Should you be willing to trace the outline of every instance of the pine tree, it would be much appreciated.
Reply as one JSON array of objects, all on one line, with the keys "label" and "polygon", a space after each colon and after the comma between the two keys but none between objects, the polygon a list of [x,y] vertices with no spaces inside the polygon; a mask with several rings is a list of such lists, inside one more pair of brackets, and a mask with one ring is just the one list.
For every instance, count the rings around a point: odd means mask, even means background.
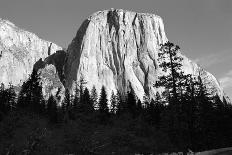
[{"label": "pine tree", "polygon": [[108,104],[107,106],[108,101],[106,91],[104,86],[102,86],[100,95],[99,104],[99,113],[101,122],[104,123],[105,120],[106,122],[109,113]]},{"label": "pine tree", "polygon": [[90,97],[89,90],[86,88],[85,88],[83,96],[83,104],[85,113],[90,114],[92,114],[94,110],[93,102],[92,102]]},{"label": "pine tree", "polygon": [[150,103],[149,98],[146,94],[143,96],[143,106],[142,104],[143,108],[143,109],[147,110],[149,106],[149,101]]},{"label": "pine tree", "polygon": [[91,98],[90,96],[91,100],[92,104],[93,102],[94,109],[98,110],[97,109],[99,108],[98,101],[98,96],[97,91],[95,86],[94,85],[91,91]]},{"label": "pine tree", "polygon": [[110,111],[112,114],[116,114],[117,110],[117,97],[112,90],[111,97],[111,101],[110,99],[111,103],[111,106]]},{"label": "pine tree", "polygon": [[24,82],[22,86],[21,85],[21,89],[18,96],[17,107],[22,108],[28,108],[30,104],[31,100],[31,89],[29,81],[28,83],[29,79],[28,81]]},{"label": "pine tree", "polygon": [[19,94],[18,101],[17,105],[22,108],[30,108],[33,112],[40,113],[43,111],[44,111],[45,105],[45,103],[42,92],[42,87],[40,83],[40,79],[39,75],[36,70],[33,70],[32,74],[31,75],[27,81],[22,84],[21,90]]},{"label": "pine tree", "polygon": [[35,112],[40,113],[45,110],[44,109],[45,107],[44,108],[45,103],[42,92],[42,87],[40,83],[40,79],[39,75],[36,70],[33,70],[33,71],[30,78],[28,82],[29,82],[29,87],[31,88],[29,88],[31,92],[30,99],[30,105],[29,105],[32,109]]},{"label": "pine tree", "polygon": [[125,105],[125,101],[124,96],[118,91],[120,90],[117,90],[116,99],[116,106],[117,104],[116,110],[117,108],[116,114],[119,116],[124,113],[126,108]]},{"label": "pine tree", "polygon": [[[152,100],[150,104],[154,106],[154,108],[151,112],[152,120],[152,124],[156,126],[158,129],[160,125],[162,112],[164,111],[164,105],[163,105],[161,97],[159,93],[157,91],[155,98],[155,100]],[[150,107],[152,107],[151,105]]]},{"label": "pine tree", "polygon": [[8,89],[6,89],[7,99],[8,103],[7,104],[11,112],[13,109],[16,109],[16,94],[12,84],[10,83],[8,87]]},{"label": "pine tree", "polygon": [[58,119],[57,105],[56,101],[52,95],[51,95],[48,100],[47,103],[47,114],[51,123],[57,123]]},{"label": "pine tree", "polygon": [[182,62],[183,58],[178,54],[179,48],[180,50],[179,46],[175,45],[172,43],[168,41],[167,43],[161,45],[161,48],[159,53],[158,54],[159,57],[158,60],[160,63],[159,65],[166,74],[159,76],[159,80],[157,81],[155,85],[156,87],[160,87],[160,86],[164,87],[171,97],[172,97],[177,101],[179,95],[181,91],[181,85],[183,82],[185,78],[185,77],[182,71],[181,72]]},{"label": "pine tree", "polygon": [[0,112],[3,113],[2,115],[7,113],[9,109],[9,107],[7,105],[8,96],[4,85],[2,82],[0,89]]},{"label": "pine tree", "polygon": [[87,83],[85,80],[83,75],[81,75],[78,86],[79,86],[79,101],[80,103],[83,102],[83,95],[84,91],[85,87],[84,89],[86,83]]},{"label": "pine tree", "polygon": [[140,99],[138,99],[136,106],[136,115],[139,116],[142,114],[143,110],[142,103]]},{"label": "pine tree", "polygon": [[67,108],[70,108],[71,104],[70,94],[68,89],[65,89],[65,97],[64,101],[65,111],[69,109]]},{"label": "pine tree", "polygon": [[71,103],[70,94],[68,89],[65,89],[65,96],[64,100],[62,104],[62,109],[64,116],[64,120],[66,124],[70,118],[71,112]]},{"label": "pine tree", "polygon": [[136,98],[135,93],[130,83],[130,87],[129,85],[130,89],[130,91],[128,91],[127,96],[127,100],[126,104],[127,102],[126,111],[129,112],[132,116],[133,117],[137,116],[136,115]]},{"label": "pine tree", "polygon": [[77,110],[77,109],[79,102],[79,91],[77,83],[76,82],[75,88],[75,92],[73,102],[73,106],[74,114]]},{"label": "pine tree", "polygon": [[210,149],[210,146],[214,140],[214,131],[213,131],[215,127],[214,124],[214,114],[213,105],[212,101],[213,101],[212,97],[208,92],[200,77],[198,77],[199,81],[197,86],[198,90],[198,95],[196,99],[197,104],[198,108],[197,117],[197,123],[198,121],[196,132],[195,130],[197,136],[195,138],[195,148],[200,149]]}]

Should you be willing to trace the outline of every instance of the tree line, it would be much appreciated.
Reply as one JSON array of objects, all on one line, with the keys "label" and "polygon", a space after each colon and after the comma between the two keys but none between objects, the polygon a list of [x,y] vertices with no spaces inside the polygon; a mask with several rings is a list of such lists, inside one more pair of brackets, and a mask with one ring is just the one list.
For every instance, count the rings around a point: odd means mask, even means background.
[{"label": "tree line", "polygon": [[[194,76],[190,74],[184,74],[182,70],[182,63],[183,59],[179,54],[179,47],[169,42],[162,44],[159,55],[159,65],[164,74],[158,76],[158,81],[153,85],[158,89],[162,89],[162,91],[157,91],[155,98],[151,99],[145,95],[142,101],[136,96],[131,83],[127,92],[123,93],[118,91],[107,94],[105,86],[102,86],[99,97],[95,86],[90,91],[86,86],[86,82],[83,77],[76,83],[75,92],[72,96],[68,89],[65,90],[65,96],[60,106],[57,105],[57,98],[51,95],[47,101],[43,98],[42,88],[39,74],[34,70],[28,80],[24,83],[17,97],[12,84],[6,89],[2,83],[0,90],[0,120],[2,120],[13,111],[18,110],[33,113],[46,118],[50,124],[68,124],[77,121],[81,121],[94,124],[101,126],[109,126],[116,129],[127,121],[130,124],[125,132],[126,136],[133,135],[135,136],[126,140],[131,142],[127,145],[134,146],[130,149],[141,153],[176,152],[182,152],[186,153],[189,149],[196,152],[206,150],[224,147],[228,147],[232,145],[232,105],[226,102],[225,98],[221,99],[218,95],[213,96],[209,94],[200,76]],[[150,137],[158,141],[153,144]],[[124,142],[124,140],[119,140],[118,145]],[[136,143],[130,140],[137,139]],[[138,144],[143,143],[141,146]]]}]

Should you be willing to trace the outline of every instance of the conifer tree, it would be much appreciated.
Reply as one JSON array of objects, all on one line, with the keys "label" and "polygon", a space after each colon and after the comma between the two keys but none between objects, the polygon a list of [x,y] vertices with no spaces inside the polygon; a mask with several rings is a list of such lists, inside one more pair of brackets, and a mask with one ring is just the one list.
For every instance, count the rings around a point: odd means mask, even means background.
[{"label": "conifer tree", "polygon": [[70,94],[68,89],[65,89],[65,96],[64,100],[62,104],[62,109],[64,116],[64,120],[66,124],[69,119],[70,119],[71,111],[71,103]]},{"label": "conifer tree", "polygon": [[21,87],[21,89],[18,96],[17,106],[20,108],[28,108],[31,101],[31,89],[30,84],[27,80],[26,83],[25,81]]},{"label": "conifer tree", "polygon": [[150,103],[149,98],[146,94],[143,96],[143,105],[142,105],[144,110],[147,110],[149,106],[149,101]]},{"label": "conifer tree", "polygon": [[182,62],[183,58],[178,54],[179,48],[180,50],[179,46],[175,45],[172,43],[168,41],[167,43],[163,44],[161,44],[161,48],[159,53],[158,54],[159,57],[158,60],[160,63],[159,65],[165,73],[164,75],[160,76],[159,75],[159,79],[154,86],[159,87],[161,86],[164,87],[171,97],[172,97],[177,101],[180,91],[180,87],[185,77],[183,74],[182,70],[181,72]]},{"label": "conifer tree", "polygon": [[118,89],[117,91],[116,98],[116,102],[117,108],[116,106],[117,111],[116,114],[120,116],[122,114],[123,114],[126,108],[125,105],[125,101],[124,97],[119,91]]},{"label": "conifer tree", "polygon": [[111,103],[111,104],[110,108],[111,106],[110,111],[112,114],[116,114],[117,110],[117,97],[112,90],[111,97],[111,101],[110,99]]},{"label": "conifer tree", "polygon": [[48,100],[47,103],[47,114],[51,123],[57,123],[58,119],[57,105],[56,101],[52,95],[51,95]]},{"label": "conifer tree", "polygon": [[39,75],[36,70],[33,70],[31,75],[27,81],[22,84],[21,90],[19,94],[18,101],[17,105],[22,108],[29,108],[34,112],[39,113],[42,111],[44,111],[45,105],[45,103],[42,92],[42,87],[40,83],[40,79]]},{"label": "conifer tree", "polygon": [[7,99],[8,104],[7,102],[7,104],[10,109],[10,111],[11,111],[16,108],[16,94],[12,84],[10,83],[8,87],[8,89],[6,89]]},{"label": "conifer tree", "polygon": [[135,93],[130,83],[129,88],[130,86],[130,91],[128,91],[127,96],[127,100],[126,111],[130,113],[132,116],[133,117],[137,116],[136,115],[136,98]]},{"label": "conifer tree", "polygon": [[139,116],[142,114],[143,110],[142,103],[140,99],[138,99],[136,106],[136,115]]},{"label": "conifer tree", "polygon": [[198,95],[196,99],[197,105],[197,127],[195,132],[197,136],[193,137],[195,138],[195,148],[200,149],[209,149],[209,147],[212,143],[214,141],[213,139],[215,135],[214,136],[214,131],[213,131],[215,127],[213,124],[214,124],[214,120],[213,114],[214,116],[213,110],[214,112],[213,108],[212,97],[208,92],[205,85],[203,83],[201,78],[199,77],[198,76],[198,81],[199,81],[197,85],[198,91]]},{"label": "conifer tree", "polygon": [[0,89],[0,109],[1,113],[6,114],[8,112],[7,101],[8,100],[7,96],[7,92],[6,92],[4,84],[2,82]]},{"label": "conifer tree", "polygon": [[94,109],[98,110],[97,109],[99,108],[98,101],[98,96],[97,91],[95,86],[94,85],[91,91],[91,98],[90,96],[91,100],[92,104],[93,102]]},{"label": "conifer tree", "polygon": [[80,97],[79,99],[79,92],[78,85],[76,82],[75,87],[75,89],[73,101],[73,106],[72,104],[74,112],[75,113],[76,113],[79,102]]},{"label": "conifer tree", "polygon": [[87,114],[89,114],[93,113],[94,110],[93,103],[91,100],[89,92],[90,91],[86,88],[85,88],[83,96],[83,103],[82,103],[84,108],[84,112]]},{"label": "conifer tree", "polygon": [[85,80],[83,75],[81,75],[78,85],[79,87],[79,101],[80,103],[83,102],[83,95],[85,88],[84,88],[86,83],[87,83]]},{"label": "conifer tree", "polygon": [[155,100],[152,100],[150,104],[151,105],[153,105],[149,107],[155,106],[154,107],[153,111],[151,107],[152,124],[156,126],[157,127],[159,127],[160,126],[161,118],[162,113],[164,109],[164,105],[162,103],[161,97],[159,93],[157,91],[155,98]]},{"label": "conifer tree", "polygon": [[29,105],[33,111],[38,113],[42,111],[42,104],[44,104],[43,101],[42,87],[40,83],[40,79],[39,75],[36,70],[33,70],[28,82],[29,84],[29,90],[26,91],[32,91],[28,93],[30,94],[30,99],[29,104],[31,105]]},{"label": "conifer tree", "polygon": [[70,108],[71,104],[70,94],[68,89],[65,89],[65,97],[64,102],[65,110],[69,110],[67,109]]},{"label": "conifer tree", "polygon": [[109,109],[107,103],[108,105],[108,101],[106,91],[104,86],[102,86],[99,100],[99,111],[100,119],[102,122],[106,121],[109,113]]}]

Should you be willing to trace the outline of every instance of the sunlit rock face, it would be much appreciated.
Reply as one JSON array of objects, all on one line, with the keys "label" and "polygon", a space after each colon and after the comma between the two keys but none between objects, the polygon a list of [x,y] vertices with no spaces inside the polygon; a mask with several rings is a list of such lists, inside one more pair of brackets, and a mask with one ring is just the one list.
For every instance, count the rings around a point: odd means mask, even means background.
[{"label": "sunlit rock face", "polygon": [[[94,14],[84,21],[72,42],[67,49],[68,56],[64,71],[65,79],[65,87],[71,90],[75,82],[79,80],[82,75],[87,82],[87,86],[90,90],[94,84],[99,93],[100,89],[104,85],[107,89],[108,95],[113,91],[119,90],[122,92],[126,92],[130,83],[133,88],[137,96],[142,100],[144,93],[150,97],[153,98],[157,91],[153,86],[157,79],[158,75],[163,74],[158,64],[158,52],[160,48],[160,45],[168,41],[164,29],[164,25],[162,20],[158,15],[143,13],[138,13],[122,10],[111,9],[111,10],[100,11]],[[183,71],[186,73],[190,73],[196,75],[200,75],[212,94],[216,93],[222,96],[223,92],[215,77],[201,68],[183,55],[184,60],[183,63]]]},{"label": "sunlit rock face", "polygon": [[41,59],[34,64],[34,69],[39,73],[43,90],[44,98],[47,100],[51,94],[52,95],[53,95],[59,104],[60,104],[64,97],[65,91],[65,89],[63,83],[65,82],[63,70],[66,59],[66,52],[62,50],[59,50],[54,53],[43,60]]},{"label": "sunlit rock face", "polygon": [[0,81],[6,85],[10,83],[16,86],[21,85],[28,77],[31,73],[34,65],[39,59],[44,59],[50,54],[54,54],[57,50],[61,50],[62,48],[53,43],[43,40],[39,38],[34,34],[20,29],[10,22],[9,21],[0,19]]},{"label": "sunlit rock face", "polygon": [[[60,101],[63,100],[65,87],[71,91],[75,83],[83,76],[87,82],[86,86],[90,89],[95,85],[99,94],[102,86],[106,86],[108,97],[114,91],[127,92],[130,84],[134,89],[136,94],[141,100],[145,94],[152,99],[158,90],[152,86],[157,80],[158,76],[163,73],[158,63],[158,53],[161,45],[168,41],[165,33],[162,19],[158,16],[153,14],[139,13],[129,11],[112,9],[95,13],[83,22],[76,35],[66,51],[61,51],[62,48],[53,43],[40,39],[34,34],[20,29],[8,21],[0,19],[0,81],[6,85],[10,82],[15,86],[20,86],[28,77],[31,74],[33,67],[40,73],[43,92],[46,99],[52,94]],[[200,75],[209,92],[213,95],[217,94],[222,98],[224,93],[215,77],[181,54],[183,58],[183,72],[195,75]]]}]

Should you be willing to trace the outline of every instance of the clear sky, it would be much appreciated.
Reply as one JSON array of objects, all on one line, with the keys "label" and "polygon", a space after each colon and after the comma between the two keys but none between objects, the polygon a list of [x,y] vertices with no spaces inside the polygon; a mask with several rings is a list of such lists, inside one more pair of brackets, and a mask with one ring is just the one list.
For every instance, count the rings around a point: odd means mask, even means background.
[{"label": "clear sky", "polygon": [[83,20],[93,13],[97,11],[113,8],[132,10],[138,12],[144,12],[155,13],[163,18],[168,39],[181,47],[183,53],[193,60],[197,61],[199,64],[212,73],[220,80],[227,94],[232,98],[232,0],[0,0],[0,17],[9,20],[19,27],[35,33],[42,38],[56,43],[61,46],[66,48],[73,38]]}]

